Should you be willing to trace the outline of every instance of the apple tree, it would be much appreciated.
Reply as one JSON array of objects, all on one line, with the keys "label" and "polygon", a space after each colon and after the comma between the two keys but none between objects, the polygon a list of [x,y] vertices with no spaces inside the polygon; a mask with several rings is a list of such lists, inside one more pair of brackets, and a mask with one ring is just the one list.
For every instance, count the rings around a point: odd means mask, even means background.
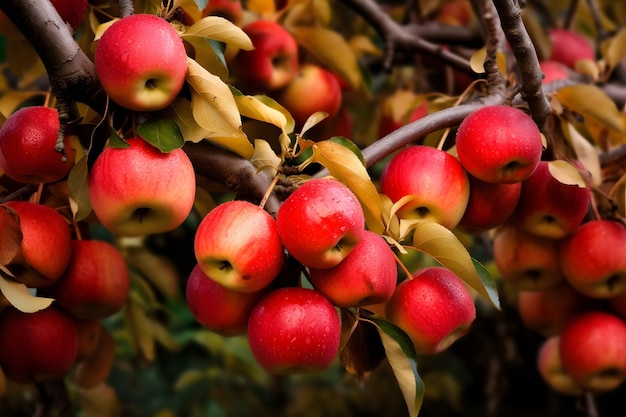
[{"label": "apple tree", "polygon": [[626,43],[626,5],[613,1],[395,0],[5,0],[0,3],[0,259],[0,412],[10,416],[390,415],[488,415],[589,416],[612,415],[626,382]]}]

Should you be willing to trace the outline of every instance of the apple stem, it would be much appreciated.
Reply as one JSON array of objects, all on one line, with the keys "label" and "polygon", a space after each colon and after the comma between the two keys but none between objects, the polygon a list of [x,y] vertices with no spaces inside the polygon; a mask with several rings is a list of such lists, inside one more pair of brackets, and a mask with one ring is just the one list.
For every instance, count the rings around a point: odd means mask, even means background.
[{"label": "apple stem", "polygon": [[259,208],[264,208],[267,201],[269,197],[273,191],[278,181],[279,177],[278,173],[277,175],[275,175],[272,181],[269,185],[259,204]]},{"label": "apple stem", "polygon": [[595,398],[593,393],[589,391],[585,391],[583,395],[583,399],[585,408],[585,413],[586,417],[599,417],[599,413],[596,404]]},{"label": "apple stem", "polygon": [[411,273],[398,256],[394,250],[394,257],[398,265],[402,270],[406,276],[409,280],[413,278],[412,274]]}]

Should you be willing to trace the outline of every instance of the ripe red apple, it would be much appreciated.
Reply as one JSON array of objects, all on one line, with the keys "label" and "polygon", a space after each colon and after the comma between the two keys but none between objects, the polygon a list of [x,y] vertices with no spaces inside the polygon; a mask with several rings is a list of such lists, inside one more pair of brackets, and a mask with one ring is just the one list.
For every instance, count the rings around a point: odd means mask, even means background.
[{"label": "ripe red apple", "polygon": [[339,264],[331,268],[321,269],[309,268],[309,279],[314,288],[323,294],[335,305],[339,307],[357,307],[366,305],[383,303],[389,299],[395,290],[397,279],[397,269],[395,255],[386,240],[380,234],[365,230],[356,246]]},{"label": "ripe red apple", "polygon": [[230,21],[236,25],[241,26],[243,19],[243,9],[241,0],[210,0],[201,12],[201,17],[212,16],[220,16]]},{"label": "ripe red apple", "polygon": [[462,218],[468,203],[470,191],[468,176],[459,161],[449,153],[429,146],[415,145],[404,149],[395,154],[381,173],[380,182],[381,192],[395,202],[406,196],[411,195],[415,198],[400,208],[397,216],[404,218],[416,218],[434,221],[450,229],[454,228]]},{"label": "ripe red apple", "polygon": [[537,360],[536,365],[540,375],[547,385],[557,392],[564,395],[575,396],[580,395],[583,390],[581,386],[573,380],[572,376],[563,368],[559,349],[560,341],[560,336],[556,335],[544,340],[539,347],[537,354]]},{"label": "ripe red apple", "polygon": [[104,90],[114,102],[127,109],[139,111],[154,111],[163,109],[173,102],[182,89],[187,73],[187,57],[185,47],[182,40],[171,24],[156,15],[148,14],[134,14],[118,20],[108,27],[97,42],[94,54],[95,70]]},{"label": "ripe red apple", "polygon": [[387,302],[385,309],[385,315],[387,319],[402,329],[412,340],[418,354],[435,354],[443,351],[468,332],[476,316],[474,301],[464,282],[455,274],[447,268],[439,267],[429,267],[417,271],[412,278],[400,283],[392,296]]},{"label": "ripe red apple", "polygon": [[76,361],[74,369],[74,382],[76,386],[82,389],[90,389],[105,383],[113,367],[115,360],[115,340],[112,334],[107,328],[103,327],[94,352],[87,358]]},{"label": "ripe red apple", "polygon": [[531,291],[521,290],[517,292],[517,307],[518,313],[525,327],[547,337],[553,336],[559,334],[566,322],[576,315],[582,312],[598,306],[595,300],[588,298],[573,288],[566,280],[562,280],[554,285],[544,289]]},{"label": "ripe red apple", "polygon": [[267,93],[284,87],[295,78],[299,68],[298,53],[298,46],[292,34],[277,22],[261,19],[250,22],[242,27],[243,31],[248,35],[254,46],[254,50],[241,50],[235,57],[230,67],[233,73],[235,85],[247,94]]},{"label": "ripe red apple", "polygon": [[19,218],[22,240],[19,252],[7,267],[15,276],[17,280],[32,288],[37,288],[47,286],[53,283],[61,277],[68,265],[72,254],[72,238],[70,228],[63,216],[53,208],[42,204],[20,201],[11,201],[4,204],[16,211]]},{"label": "ripe red apple", "polygon": [[18,383],[26,383],[63,377],[69,370],[75,360],[78,347],[78,335],[76,327],[72,319],[52,304],[49,308],[32,313],[24,313],[12,307],[7,308],[0,313],[0,366],[8,379]]},{"label": "ripe red apple", "polygon": [[66,21],[75,31],[80,26],[85,16],[88,5],[88,0],[51,0],[51,2],[63,20]]},{"label": "ripe red apple", "polygon": [[121,310],[127,299],[130,288],[130,274],[124,258],[117,248],[108,242],[99,240],[72,240],[72,258],[63,276],[50,286],[43,289],[42,293],[56,300],[57,304],[74,317],[78,319],[101,319],[112,315]]},{"label": "ripe red apple", "polygon": [[469,200],[464,214],[457,227],[464,232],[472,234],[479,234],[504,224],[514,211],[518,203],[521,190],[521,183],[488,183],[468,174],[469,180]]},{"label": "ripe red apple", "polygon": [[299,66],[299,69],[295,77],[283,88],[277,91],[273,95],[277,102],[284,106],[294,118],[296,125],[296,129],[301,128],[309,117],[314,113],[319,111],[328,113],[328,117],[332,119],[338,114],[342,101],[342,93],[341,88],[336,76],[326,69],[318,65],[306,63]]},{"label": "ripe red apple", "polygon": [[509,220],[528,232],[545,237],[559,239],[571,234],[581,223],[587,214],[591,199],[591,192],[589,188],[564,183],[559,181],[550,173],[548,161],[541,161],[532,175],[523,182],[519,202]]},{"label": "ripe red apple", "polygon": [[249,292],[256,292],[268,286],[279,273],[284,263],[284,249],[280,240],[275,220],[261,207],[246,201],[233,200],[220,204],[209,212],[202,220],[197,228],[194,243],[195,256],[203,272],[218,283],[234,291]]},{"label": "ripe red apple", "polygon": [[600,298],[611,298],[626,293],[626,239],[626,227],[621,223],[616,221],[599,219],[590,221],[581,225],[578,229],[560,244],[560,259],[565,277],[570,284],[579,291],[591,297]]},{"label": "ripe red apple", "polygon": [[100,337],[105,328],[104,327],[99,319],[74,319],[78,334],[78,347],[76,361],[82,361],[93,355],[96,350],[97,349]]},{"label": "ripe red apple", "polygon": [[564,279],[559,258],[558,240],[540,237],[527,232],[512,224],[506,224],[495,233],[493,240],[493,258],[503,280],[518,289],[534,291],[550,287]]},{"label": "ripe red apple", "polygon": [[595,49],[589,40],[581,34],[569,29],[554,29],[549,30],[548,34],[552,44],[552,52],[548,59],[562,63],[570,68],[574,69],[577,61],[583,59],[595,61]]},{"label": "ripe red apple", "polygon": [[113,233],[122,236],[138,236],[169,231],[179,226],[191,212],[195,198],[196,184],[194,168],[188,157],[181,148],[168,153],[161,152],[144,140],[138,137],[126,140],[131,147],[125,148],[106,148],[97,158],[90,172],[88,181],[89,195],[94,212],[103,226]]},{"label": "ripe red apple", "polygon": [[257,303],[251,313],[248,325],[248,339],[253,356],[266,371],[276,374],[293,374],[325,369],[331,365],[339,350],[341,329],[339,315],[336,309],[329,300],[316,290],[299,287],[285,287],[272,291]]},{"label": "ripe red apple", "polygon": [[48,183],[58,181],[65,177],[73,166],[75,158],[75,150],[71,147],[69,135],[65,137],[65,152],[68,159],[63,159],[63,155],[55,150],[60,124],[57,109],[42,106],[32,106],[21,108],[10,115],[0,129],[0,167],[8,177],[17,182],[30,183]]},{"label": "ripe red apple", "polygon": [[462,121],[457,131],[456,138],[456,148],[459,160],[470,174],[486,182],[501,183],[512,183],[521,181],[529,177],[536,168],[540,160],[543,149],[543,143],[539,129],[530,116],[521,110],[507,105],[494,105],[481,108],[473,112]]},{"label": "ripe red apple", "polygon": [[354,248],[359,241],[365,228],[365,222],[364,213],[359,201],[352,191],[345,185],[336,179],[310,179],[297,188],[282,204],[277,213],[276,222],[281,241],[291,256],[306,266],[319,269],[332,267],[340,263]]},{"label": "ripe red apple", "polygon": [[542,84],[548,84],[554,81],[559,80],[565,80],[569,79],[569,73],[567,67],[563,64],[556,61],[547,60],[539,62],[540,67],[544,75],[542,82]]},{"label": "ripe red apple", "polygon": [[197,263],[189,275],[186,285],[186,298],[187,304],[194,318],[204,327],[223,336],[234,336],[244,334],[247,330],[248,319],[255,304],[267,292],[263,290],[255,292],[247,292],[235,291],[219,284],[204,273]]},{"label": "ripe red apple", "polygon": [[610,313],[598,310],[587,312],[575,317],[567,323],[561,332],[559,350],[563,367],[572,377],[574,381],[585,389],[595,392],[602,392],[614,390],[626,380],[626,323],[618,317]]}]

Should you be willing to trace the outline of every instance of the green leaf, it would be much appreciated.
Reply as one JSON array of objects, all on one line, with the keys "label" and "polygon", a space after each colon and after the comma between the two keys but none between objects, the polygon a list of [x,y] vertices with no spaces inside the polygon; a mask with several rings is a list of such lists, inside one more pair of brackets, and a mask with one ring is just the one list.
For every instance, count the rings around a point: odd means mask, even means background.
[{"label": "green leaf", "polygon": [[108,143],[111,148],[129,148],[130,144],[123,139],[113,128],[110,133]]},{"label": "green leaf", "polygon": [[145,122],[137,127],[137,130],[140,136],[148,142],[157,148],[162,152],[167,153],[180,148],[184,145],[185,142],[180,129],[176,122],[170,119],[158,119]]},{"label": "green leaf", "polygon": [[500,308],[498,292],[494,280],[486,269],[471,257],[467,249],[457,237],[447,228],[437,223],[429,221],[419,221],[414,223],[413,245],[416,249],[430,256],[442,265],[458,275],[465,283],[491,302],[495,307]]},{"label": "green leaf", "polygon": [[416,417],[419,413],[423,402],[425,387],[417,369],[417,354],[413,344],[407,334],[398,327],[383,318],[376,317],[372,317],[364,320],[372,322],[376,327],[378,331],[385,350],[386,355],[397,381],[406,403],[408,412],[410,417]]}]

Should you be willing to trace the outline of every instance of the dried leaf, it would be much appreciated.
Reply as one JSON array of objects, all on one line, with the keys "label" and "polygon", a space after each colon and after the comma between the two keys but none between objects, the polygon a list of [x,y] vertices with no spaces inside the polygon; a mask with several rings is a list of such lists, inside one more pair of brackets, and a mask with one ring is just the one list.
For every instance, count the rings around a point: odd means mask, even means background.
[{"label": "dried leaf", "polygon": [[152,362],[155,358],[155,341],[151,326],[151,322],[145,311],[137,304],[131,301],[127,303],[124,309],[124,316],[128,330],[130,334],[132,343],[137,353],[149,362]]},{"label": "dried leaf", "polygon": [[[470,59],[470,63],[472,70],[478,74],[485,73],[484,64],[487,55],[486,47],[482,47],[473,54]],[[498,51],[496,57],[497,64],[500,71],[503,76],[506,75],[506,58],[504,54],[500,51]]]},{"label": "dried leaf", "polygon": [[602,57],[608,66],[608,71],[609,73],[626,58],[626,28],[621,28],[616,34],[602,42],[600,46],[600,49]]},{"label": "dried leaf", "polygon": [[599,186],[602,181],[602,174],[600,160],[598,151],[584,136],[579,133],[571,123],[565,123],[565,127],[564,131],[573,147],[576,154],[577,158],[589,172],[591,175],[592,184],[595,186]]},{"label": "dried leaf", "polygon": [[14,211],[3,205],[1,210],[0,208],[0,265],[7,265],[13,260],[20,249],[22,241],[22,235],[18,216]]},{"label": "dried leaf", "polygon": [[178,272],[169,259],[158,255],[150,251],[144,246],[133,248],[128,248],[125,254],[125,260],[140,272],[145,279],[157,289],[159,293],[170,299],[178,299],[180,296],[180,281]]},{"label": "dried leaf", "polygon": [[582,188],[586,188],[586,184],[584,179],[578,169],[568,162],[563,160],[555,160],[548,163],[548,168],[551,175],[560,182],[567,185],[576,185]]},{"label": "dried leaf", "polygon": [[381,362],[385,357],[385,351],[378,334],[378,329],[372,323],[365,320],[358,320],[351,314],[342,309],[342,335],[347,338],[340,353],[340,360],[346,371],[356,376],[358,380],[363,381]]},{"label": "dried leaf", "polygon": [[425,253],[456,274],[468,285],[488,300],[495,306],[499,308],[499,297],[495,283],[487,270],[477,261],[471,257],[467,249],[457,237],[448,229],[437,223],[429,221],[419,221],[414,224],[413,247]]},{"label": "dried leaf", "polygon": [[234,97],[241,116],[265,122],[278,127],[286,134],[293,131],[295,124],[293,118],[285,108],[277,102],[269,97],[265,96],[257,96],[237,95],[237,93]]},{"label": "dried leaf", "polygon": [[177,98],[172,105],[169,106],[166,110],[168,117],[172,118],[178,125],[185,140],[196,143],[206,138],[210,131],[200,126],[195,119],[193,114],[190,101],[184,98]]},{"label": "dried leaf", "polygon": [[260,171],[265,173],[269,178],[273,178],[277,174],[279,169],[282,164],[282,159],[276,155],[270,144],[266,141],[261,139],[255,139],[254,144],[254,153],[251,159],[252,164]]},{"label": "dried leaf", "polygon": [[191,27],[190,25],[181,36],[184,40],[188,40],[193,37],[207,38],[221,42],[225,44],[234,46],[240,49],[246,50],[250,50],[254,49],[252,42],[246,33],[239,27],[230,21],[222,17],[214,16],[207,16],[195,22]]},{"label": "dried leaf", "polygon": [[[0,291],[9,302],[17,309],[26,313],[33,313],[48,308],[54,300],[51,298],[43,297],[39,297],[31,293],[25,284],[8,279],[1,275],[0,276]],[[3,266],[0,266],[0,270],[5,274],[11,276],[10,272]]]},{"label": "dried leaf", "polygon": [[92,209],[88,189],[88,171],[87,156],[85,156],[75,163],[75,164],[70,171],[67,183],[68,183],[70,207],[75,221],[79,221],[84,219],[91,213]]}]

